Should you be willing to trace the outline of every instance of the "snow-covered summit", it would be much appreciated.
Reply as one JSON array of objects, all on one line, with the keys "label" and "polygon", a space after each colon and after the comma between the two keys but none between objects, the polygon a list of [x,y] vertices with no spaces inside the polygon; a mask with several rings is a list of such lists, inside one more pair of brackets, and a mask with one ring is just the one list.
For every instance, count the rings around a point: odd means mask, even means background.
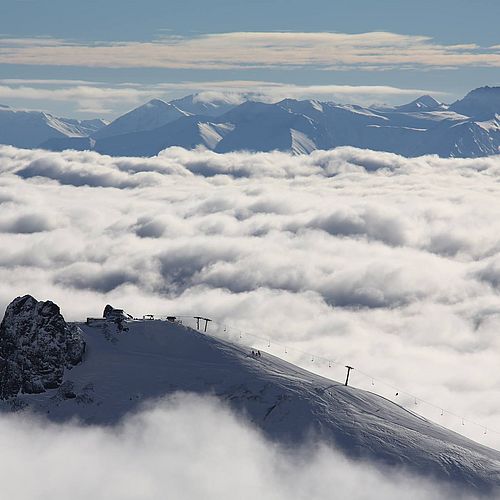
[{"label": "snow-covered summit", "polygon": [[[168,321],[151,320],[125,320],[125,328],[119,328],[114,318],[102,318],[75,325],[87,346],[84,361],[65,372],[60,387],[37,394],[27,394],[20,391],[0,404],[0,410],[9,411],[29,408],[56,421],[65,421],[75,416],[85,422],[113,424],[140,405],[178,391],[214,395],[234,409],[243,418],[248,418],[273,440],[289,444],[298,443],[310,439],[319,439],[337,447],[350,456],[409,468],[415,472],[433,476],[480,490],[489,491],[500,486],[500,453],[482,446],[443,428],[379,396],[313,374],[264,352],[254,357],[249,349],[186,327],[173,318]],[[23,331],[37,332],[39,322],[30,322],[31,313],[23,315]],[[30,342],[18,343],[11,349],[21,356],[30,351]],[[38,306],[41,312],[49,306]]]},{"label": "snow-covered summit", "polygon": [[119,117],[93,135],[93,138],[98,139],[128,134],[143,131],[152,130],[163,126],[182,117],[189,116],[189,113],[183,111],[173,104],[159,99],[152,99],[146,103]]},{"label": "snow-covered summit", "polygon": [[42,111],[24,110],[0,106],[0,143],[20,147],[33,148],[37,147],[42,143],[50,139],[61,138],[85,137],[94,132],[100,127],[99,121],[87,120],[77,120],[58,118],[48,113]]},{"label": "snow-covered summit", "polygon": [[423,95],[410,103],[403,105],[397,107],[396,109],[402,112],[409,112],[430,111],[434,111],[445,110],[447,107],[442,103],[438,101],[430,95]]},{"label": "snow-covered summit", "polygon": [[454,111],[461,114],[478,119],[485,120],[493,118],[496,114],[500,114],[500,87],[493,87],[485,86],[471,91],[462,99],[457,101],[450,106],[450,110]]},{"label": "snow-covered summit", "polygon": [[244,97],[238,94],[227,94],[207,92],[189,95],[169,102],[178,108],[190,114],[212,117],[219,117],[233,108],[246,100]]},{"label": "snow-covered summit", "polygon": [[344,146],[390,152],[410,157],[433,154],[445,157],[482,157],[500,153],[500,136],[493,122],[500,113],[500,87],[484,87],[470,92],[466,97],[450,106],[444,104],[429,95],[423,95],[410,103],[394,107],[370,107],[313,100],[284,99],[278,102],[263,102],[258,96],[212,92],[202,92],[168,102],[158,99],[153,99],[116,119],[107,126],[95,121],[79,121],[57,118],[47,114],[21,116],[18,111],[0,108],[0,143],[24,147],[37,147],[58,151],[67,149],[92,150],[111,156],[155,156],[168,147],[177,146],[189,149],[201,147],[221,153],[237,151],[270,151],[277,150],[298,154],[306,154],[318,149],[331,149]]}]

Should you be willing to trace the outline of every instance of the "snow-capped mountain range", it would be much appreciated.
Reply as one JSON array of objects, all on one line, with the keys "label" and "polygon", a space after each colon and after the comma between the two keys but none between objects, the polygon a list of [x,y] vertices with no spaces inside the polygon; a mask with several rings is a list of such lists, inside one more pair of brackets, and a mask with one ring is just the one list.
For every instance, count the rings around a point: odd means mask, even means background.
[{"label": "snow-capped mountain range", "polygon": [[277,150],[300,154],[343,146],[392,152],[412,157],[428,154],[436,154],[443,157],[482,157],[500,153],[500,87],[484,87],[472,91],[463,98],[448,106],[427,95],[408,104],[395,107],[366,107],[308,100],[285,99],[275,103],[271,103],[215,97],[211,100],[194,95],[168,102],[154,99],[107,124],[103,120],[80,121],[56,118],[46,113],[23,111],[0,107],[0,143],[29,148],[92,150],[112,156],[153,156],[169,146],[179,146],[189,149],[201,146],[220,153],[243,150],[252,151],[268,151]]},{"label": "snow-capped mountain range", "polygon": [[83,138],[87,138],[109,123],[104,120],[99,119],[87,120],[79,120],[60,118],[55,117],[45,112],[15,109],[2,105],[0,107],[0,143],[11,145],[23,148],[36,148],[48,140],[52,139]]},{"label": "snow-capped mountain range", "polygon": [[0,411],[11,412],[30,410],[58,422],[76,417],[85,423],[112,424],[141,405],[177,391],[214,395],[250,420],[273,440],[290,445],[298,444],[313,436],[338,448],[351,457],[407,468],[417,473],[446,480],[478,491],[491,492],[500,486],[500,452],[485,447],[443,428],[382,397],[318,376],[264,352],[259,356],[252,356],[250,349],[184,326],[177,321],[135,320],[120,310],[107,306],[103,318],[68,325],[53,302],[39,302],[29,295],[15,299],[9,306],[0,328]]}]

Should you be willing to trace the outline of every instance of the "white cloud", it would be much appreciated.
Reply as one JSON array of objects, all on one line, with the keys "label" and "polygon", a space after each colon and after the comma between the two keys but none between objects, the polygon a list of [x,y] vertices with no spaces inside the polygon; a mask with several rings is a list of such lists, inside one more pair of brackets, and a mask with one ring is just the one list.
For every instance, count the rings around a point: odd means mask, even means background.
[{"label": "white cloud", "polygon": [[61,425],[50,424],[17,414],[13,417],[0,416],[3,449],[7,451],[0,460],[0,479],[4,498],[52,500],[92,498],[110,500],[174,498],[178,500],[201,498],[208,500],[226,498],[274,500],[309,498],[319,500],[333,498],[350,498],[354,500],[399,499],[417,500],[472,499],[466,493],[449,489],[425,479],[411,476],[403,470],[386,470],[347,460],[338,453],[315,443],[294,452],[278,448],[249,426],[242,417],[231,413],[218,402],[184,395],[178,395],[128,418],[115,428],[81,426],[76,423]]},{"label": "white cloud", "polygon": [[[49,84],[43,81],[26,82],[24,86],[20,80],[18,84],[0,84],[0,99],[9,102],[13,100],[32,101],[41,101],[45,103],[70,103],[71,107],[76,107],[76,111],[83,113],[88,113],[100,115],[112,113],[117,107],[121,109],[125,106],[134,106],[153,96],[150,92],[132,87],[107,87],[96,85],[90,85],[79,84],[73,85],[55,82]],[[50,88],[46,85],[60,85],[64,86]],[[28,105],[26,109],[32,107]]]},{"label": "white cloud", "polygon": [[[218,153],[170,148],[154,158],[113,158],[89,152],[64,152],[28,151],[5,146],[0,148],[0,309],[15,296],[28,293],[57,302],[69,320],[95,315],[108,302],[139,315],[148,313],[203,314],[271,339],[289,347],[288,359],[335,377],[343,376],[293,350],[301,350],[352,363],[356,368],[495,429],[500,416],[499,379],[498,373],[500,313],[499,260],[500,242],[499,193],[500,157],[477,159],[404,158],[393,154],[342,148],[295,157],[284,153]],[[440,410],[420,405],[425,415],[491,445],[500,445],[499,435],[462,423],[451,415],[440,416]],[[353,384],[371,388],[371,380],[354,371]],[[376,390],[394,399],[395,391],[377,383]],[[276,346],[276,354],[283,355],[283,346]]]},{"label": "white cloud", "polygon": [[66,86],[68,85],[72,86],[79,85],[96,85],[100,83],[98,82],[86,80],[58,79],[43,79],[25,78],[27,79],[19,78],[8,78],[6,79],[0,79],[0,84],[11,85],[62,85]]},{"label": "white cloud", "polygon": [[317,67],[327,69],[363,68],[369,70],[397,67],[439,67],[482,66],[499,67],[500,55],[496,47],[481,47],[474,44],[457,44],[447,45],[436,43],[431,37],[381,32],[371,32],[356,34],[320,32],[229,32],[191,37],[169,36],[150,42],[124,42],[81,44],[63,40],[47,39],[2,39],[0,47],[0,63],[15,64],[88,66],[93,67],[139,67],[193,69],[263,68],[282,67]]},{"label": "white cloud", "polygon": [[408,100],[426,94],[432,94],[438,97],[446,94],[429,89],[401,88],[390,86],[321,85],[296,85],[277,82],[255,80],[185,81],[181,82],[137,85],[132,83],[125,83],[113,86],[104,83],[64,80],[12,80],[0,80],[0,99],[7,103],[17,99],[28,102],[39,101],[47,103],[67,103],[71,106],[76,106],[76,111],[100,114],[121,113],[152,98],[162,98],[167,100],[189,93],[199,93],[197,100],[218,99],[237,104],[241,103],[244,97],[270,102],[276,102],[285,98],[313,98],[352,102],[368,105],[375,102]]},{"label": "white cloud", "polygon": [[184,82],[158,84],[154,88],[175,91],[183,90],[190,92],[198,92],[205,88],[210,90],[202,93],[202,97],[212,98],[213,94],[225,96],[229,93],[242,94],[260,94],[264,97],[278,99],[287,97],[296,98],[325,97],[338,95],[351,97],[362,96],[406,96],[421,95],[425,93],[441,94],[441,92],[426,89],[402,88],[391,86],[361,85],[337,85],[333,84],[315,85],[301,85],[269,81],[251,80],[220,80],[222,81]]}]

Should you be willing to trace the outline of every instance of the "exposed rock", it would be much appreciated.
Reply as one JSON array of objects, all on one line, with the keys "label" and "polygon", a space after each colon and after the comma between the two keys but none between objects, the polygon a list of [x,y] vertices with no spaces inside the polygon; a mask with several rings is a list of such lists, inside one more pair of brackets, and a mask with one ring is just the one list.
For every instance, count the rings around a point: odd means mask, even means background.
[{"label": "exposed rock", "polygon": [[123,331],[128,331],[128,328],[124,327],[123,321],[129,319],[133,319],[131,315],[125,313],[123,309],[117,309],[108,304],[106,305],[103,313],[103,317],[108,321],[112,321],[116,324],[118,331],[122,332]]},{"label": "exposed rock", "polygon": [[120,320],[133,318],[129,315],[125,313],[123,309],[118,309],[108,304],[105,307],[103,314],[103,317],[107,319],[114,320],[118,319]]},{"label": "exposed rock", "polygon": [[61,314],[58,306],[51,301],[39,302],[29,295],[14,299],[6,310],[4,318],[0,326],[0,400],[16,396],[19,392],[32,394],[59,387],[62,382],[65,369],[69,369],[82,361],[85,348],[85,343],[81,337],[77,327],[68,325]]}]

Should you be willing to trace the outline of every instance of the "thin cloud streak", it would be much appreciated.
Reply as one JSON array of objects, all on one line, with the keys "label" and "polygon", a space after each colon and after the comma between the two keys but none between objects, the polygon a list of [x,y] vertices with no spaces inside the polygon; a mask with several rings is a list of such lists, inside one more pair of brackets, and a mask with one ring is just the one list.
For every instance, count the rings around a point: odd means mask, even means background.
[{"label": "thin cloud streak", "polygon": [[118,42],[87,45],[57,39],[2,39],[0,47],[0,63],[8,64],[81,66],[115,68],[132,67],[139,68],[216,69],[272,68],[283,67],[297,68],[314,67],[327,70],[360,68],[365,70],[388,69],[394,66],[407,68],[452,67],[471,66],[500,67],[500,53],[496,47],[481,47],[475,44],[437,44],[431,37],[404,35],[386,32],[372,32],[357,34],[318,32],[314,33],[288,32],[234,32],[202,35],[195,37],[166,37],[150,42]]},{"label": "thin cloud streak", "polygon": [[255,80],[185,81],[174,83],[164,83],[145,85],[126,83],[114,86],[108,84],[66,80],[19,80],[0,80],[0,102],[9,102],[13,100],[67,103],[71,106],[75,106],[78,111],[90,111],[116,115],[153,98],[171,99],[187,93],[199,93],[203,96],[234,96],[236,102],[240,102],[245,98],[269,102],[276,102],[285,98],[308,99],[318,99],[340,101],[348,100],[353,103],[368,105],[380,102],[409,100],[425,94],[431,94],[437,97],[447,95],[442,92],[427,89],[409,88],[400,88],[391,86],[347,85],[326,84],[322,85],[297,85],[278,82]]}]

